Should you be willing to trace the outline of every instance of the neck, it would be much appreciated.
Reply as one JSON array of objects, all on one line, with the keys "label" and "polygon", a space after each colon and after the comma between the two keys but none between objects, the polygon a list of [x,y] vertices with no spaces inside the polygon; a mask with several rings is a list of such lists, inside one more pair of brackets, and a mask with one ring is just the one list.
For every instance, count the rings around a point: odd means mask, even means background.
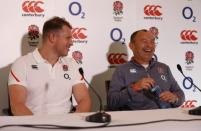
[{"label": "neck", "polygon": [[143,65],[148,65],[149,63],[149,61],[145,61],[135,58],[137,57],[132,57],[132,60],[137,63]]},{"label": "neck", "polygon": [[52,66],[58,61],[59,57],[56,53],[55,54],[53,50],[50,50],[52,49],[44,46],[43,45],[40,49],[39,47],[39,53],[41,54],[42,58],[48,61]]}]

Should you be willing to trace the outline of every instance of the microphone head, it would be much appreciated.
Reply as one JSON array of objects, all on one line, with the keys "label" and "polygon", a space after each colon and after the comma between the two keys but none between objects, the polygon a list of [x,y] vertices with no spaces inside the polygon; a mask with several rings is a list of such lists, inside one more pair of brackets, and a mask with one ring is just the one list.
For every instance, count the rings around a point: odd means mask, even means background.
[{"label": "microphone head", "polygon": [[181,68],[180,64],[177,64],[177,69],[183,74],[182,68]]},{"label": "microphone head", "polygon": [[84,76],[84,72],[82,68],[80,66],[79,71],[79,73],[83,76]]}]

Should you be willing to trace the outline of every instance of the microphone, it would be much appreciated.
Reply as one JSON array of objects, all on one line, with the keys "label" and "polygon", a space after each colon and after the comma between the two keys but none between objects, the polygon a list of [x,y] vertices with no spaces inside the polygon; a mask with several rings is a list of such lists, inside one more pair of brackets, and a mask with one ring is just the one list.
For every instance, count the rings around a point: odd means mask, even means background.
[{"label": "microphone", "polygon": [[187,77],[185,76],[182,70],[182,66],[181,68],[180,64],[177,64],[177,68],[184,77],[185,78],[197,89],[201,92],[201,89],[200,89],[194,84],[192,80],[191,80]]},{"label": "microphone", "polygon": [[[185,78],[197,89],[201,92],[201,89],[200,89],[194,84],[192,80],[191,80],[187,77],[185,76],[182,70],[182,66],[181,68],[180,64],[177,64],[177,68],[183,76]],[[194,109],[189,110],[189,114],[194,115],[201,115],[201,106],[198,107]]]},{"label": "microphone", "polygon": [[100,104],[99,111],[97,113],[90,115],[86,117],[86,121],[91,122],[101,123],[110,122],[111,120],[111,116],[103,111],[102,112],[103,103],[102,105],[102,100],[100,96],[87,80],[86,80],[84,76],[84,72],[82,68],[79,68],[79,73],[80,73],[84,80],[87,84],[92,90],[95,94],[97,97],[99,101],[99,106]]},{"label": "microphone", "polygon": [[184,75],[181,67],[180,64],[177,64],[177,68],[181,73],[185,78],[185,76]]}]

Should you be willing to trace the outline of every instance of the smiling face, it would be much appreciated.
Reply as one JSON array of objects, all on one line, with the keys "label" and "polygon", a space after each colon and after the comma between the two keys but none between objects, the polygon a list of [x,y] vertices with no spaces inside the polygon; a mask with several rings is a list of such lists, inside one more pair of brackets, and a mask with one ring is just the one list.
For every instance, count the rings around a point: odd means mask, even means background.
[{"label": "smiling face", "polygon": [[143,64],[149,64],[149,62],[154,54],[155,50],[155,38],[151,32],[147,31],[139,31],[136,35],[134,39],[130,42],[129,46],[130,48],[133,52],[134,56],[134,61],[135,59],[138,63]]}]

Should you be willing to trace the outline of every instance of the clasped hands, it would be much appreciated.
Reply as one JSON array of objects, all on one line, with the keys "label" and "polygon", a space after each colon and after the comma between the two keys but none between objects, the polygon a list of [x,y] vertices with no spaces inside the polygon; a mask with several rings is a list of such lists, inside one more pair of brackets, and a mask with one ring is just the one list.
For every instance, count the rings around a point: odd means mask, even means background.
[{"label": "clasped hands", "polygon": [[[155,83],[155,80],[154,79],[150,77],[145,77],[147,78],[143,78],[137,82],[132,84],[131,86],[134,91],[138,92],[142,90],[147,90],[153,87]],[[175,94],[169,91],[163,91],[165,92],[161,92],[159,97],[161,101],[162,101],[170,103],[176,103],[178,100],[178,96]]]}]

